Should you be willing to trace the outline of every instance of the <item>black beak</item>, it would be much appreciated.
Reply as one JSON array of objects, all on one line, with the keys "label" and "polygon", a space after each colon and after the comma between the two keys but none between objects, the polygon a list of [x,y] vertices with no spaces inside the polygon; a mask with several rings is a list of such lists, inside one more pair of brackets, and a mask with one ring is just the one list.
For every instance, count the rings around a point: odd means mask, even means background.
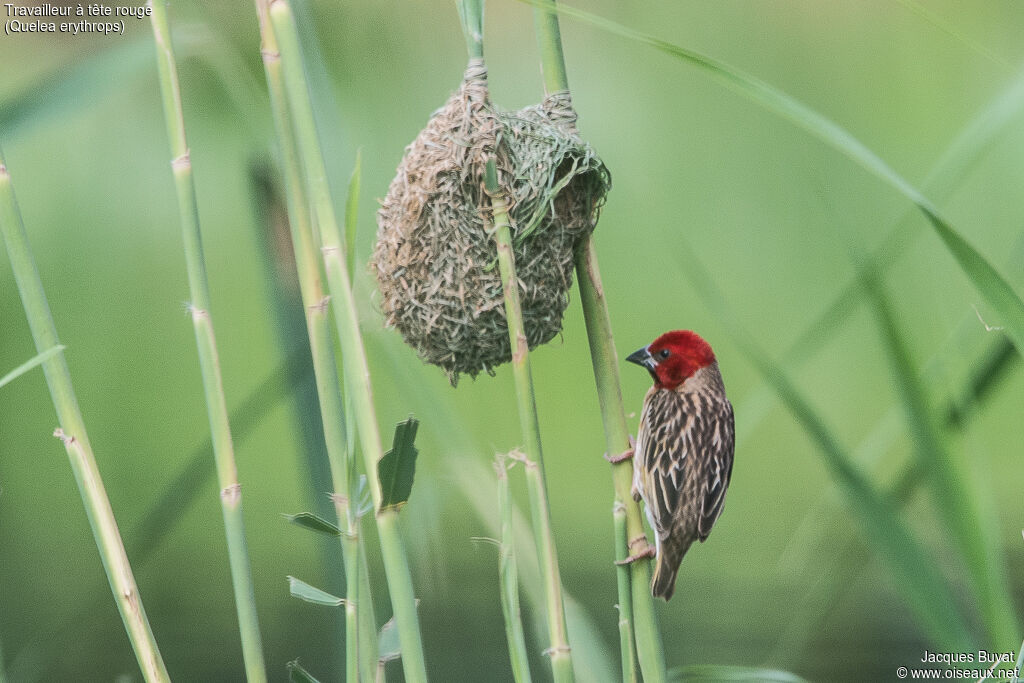
[{"label": "black beak", "polygon": [[643,347],[629,355],[626,359],[628,361],[642,366],[652,372],[657,364],[655,360],[651,355],[647,347]]}]

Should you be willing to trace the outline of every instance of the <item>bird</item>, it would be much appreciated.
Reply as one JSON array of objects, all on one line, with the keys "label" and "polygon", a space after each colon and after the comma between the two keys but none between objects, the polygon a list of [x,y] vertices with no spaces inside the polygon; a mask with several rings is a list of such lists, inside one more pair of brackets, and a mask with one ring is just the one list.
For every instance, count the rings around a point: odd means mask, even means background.
[{"label": "bird", "polygon": [[694,540],[705,541],[722,511],[733,468],[735,435],[733,408],[727,395],[716,357],[710,345],[694,331],[676,330],[661,335],[648,345],[630,354],[626,359],[647,369],[654,382],[644,398],[637,438],[633,449],[616,459],[633,458],[633,498],[638,501],[643,500],[647,519],[654,534],[655,548],[651,550],[645,537],[630,540],[630,551],[638,544],[644,549],[629,557],[654,556],[655,568],[651,583],[652,595],[667,601],[672,597],[681,561]]}]

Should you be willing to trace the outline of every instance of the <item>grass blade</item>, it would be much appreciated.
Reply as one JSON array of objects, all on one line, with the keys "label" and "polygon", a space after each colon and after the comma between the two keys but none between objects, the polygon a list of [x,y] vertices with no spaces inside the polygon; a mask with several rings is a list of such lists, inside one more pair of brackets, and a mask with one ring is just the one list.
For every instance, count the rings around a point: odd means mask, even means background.
[{"label": "grass blade", "polygon": [[37,355],[33,358],[20,365],[5,375],[0,380],[0,388],[29,371],[40,365],[54,355],[65,349],[64,345],[57,345]]},{"label": "grass blade", "polygon": [[288,576],[289,587],[290,595],[298,599],[315,604],[326,606],[337,607],[344,605],[346,601],[342,598],[337,597],[292,576]]},{"label": "grass blade", "polygon": [[865,536],[890,567],[903,595],[932,639],[944,646],[970,649],[974,642],[965,621],[956,608],[956,597],[935,565],[899,518],[891,503],[880,495],[853,463],[832,432],[817,414],[782,369],[773,363],[747,340],[737,340],[747,356],[779,394],[780,398],[808,434],[814,440],[861,526]]},{"label": "grass blade", "polygon": [[105,92],[116,88],[138,74],[142,74],[152,67],[152,44],[147,40],[127,40],[108,43],[109,47],[74,62],[69,66],[42,77],[14,95],[0,99],[0,130],[12,136],[19,127],[28,124],[38,125],[48,117],[60,117],[69,115],[68,109],[80,107],[83,101],[99,101]]},{"label": "grass blade", "polygon": [[[1017,121],[1024,112],[1024,71],[1020,71],[1010,84],[974,116],[959,132],[946,148],[922,185],[930,191],[943,196],[951,193],[998,137],[1012,123]],[[856,279],[849,283],[811,324],[807,326],[783,354],[782,361],[787,367],[794,368],[816,354],[856,309],[863,293]],[[915,207],[908,207],[896,217],[888,235],[872,253],[867,262],[883,273],[904,254],[913,241],[907,238],[908,218]],[[763,385],[738,407],[748,417],[741,425],[737,425],[738,441],[753,430],[767,413],[768,402],[772,395]]]},{"label": "grass blade", "polygon": [[938,509],[961,551],[975,596],[993,644],[1001,651],[1015,643],[1020,629],[1012,608],[1013,600],[1005,574],[1001,546],[980,520],[976,495],[947,447],[925,389],[911,359],[911,355],[902,337],[878,275],[871,268],[860,267],[862,284],[875,313],[916,450],[918,463],[929,472]]},{"label": "grass blade", "polygon": [[[848,538],[837,544],[829,531],[829,566],[815,575],[828,577],[814,584],[802,597],[790,624],[780,636],[768,661],[778,662],[789,653],[800,652],[833,610],[844,589],[854,583],[857,575],[871,560],[860,543]],[[987,348],[974,362],[970,377],[940,413],[945,415],[946,431],[962,431],[970,418],[974,416],[1000,380],[1006,379],[1008,371],[1019,358],[1014,347],[1003,337]],[[790,545],[799,549],[793,558],[783,562],[788,568],[807,567],[811,557],[820,546],[807,538],[808,522],[822,529],[832,529],[840,513],[825,501],[833,501],[837,492],[834,483],[805,514],[803,521],[789,541]],[[896,439],[899,427],[896,416],[900,406],[894,406],[887,415],[881,418],[872,435],[865,438],[854,452],[866,456],[857,460],[877,462],[880,456]],[[902,465],[902,469],[885,487],[885,493],[901,508],[905,507],[914,493],[926,479],[926,469],[915,459]],[[875,435],[890,422],[896,426],[892,429],[885,427],[884,443],[875,443]],[[928,364],[941,366],[953,351],[947,349],[943,354]],[[877,451],[873,458],[863,451]],[[805,574],[810,583],[811,577]]]},{"label": "grass blade", "polygon": [[[927,197],[857,138],[836,123],[770,84],[725,63],[693,50],[667,42],[600,16],[574,8],[558,5],[558,12],[587,22],[611,33],[643,43],[703,70],[726,87],[799,126],[882,180],[917,206],[977,289],[1001,318],[996,324],[1003,326],[1019,351],[1024,354],[1024,303],[998,271],[963,237]],[[520,0],[528,4],[553,11],[553,4],[544,0]]]},{"label": "grass blade", "polygon": [[742,329],[707,271],[685,244],[679,251],[683,255],[682,270],[727,327],[733,339],[818,447],[819,451],[860,525],[865,538],[888,565],[904,597],[931,639],[944,647],[961,648],[955,651],[969,651],[974,644],[967,622],[957,608],[955,595],[935,564],[900,518],[890,499],[879,494],[859,469],[836,437],[782,368],[773,362]]},{"label": "grass blade", "polygon": [[292,515],[288,514],[283,515],[287,521],[301,527],[320,533],[335,537],[340,537],[342,533],[338,526],[313,513],[307,512],[303,512]]},{"label": "grass blade", "polygon": [[1008,70],[1011,66],[1004,60],[983,45],[971,39],[951,26],[921,4],[912,0],[895,0],[908,10],[947,35],[998,66]]}]

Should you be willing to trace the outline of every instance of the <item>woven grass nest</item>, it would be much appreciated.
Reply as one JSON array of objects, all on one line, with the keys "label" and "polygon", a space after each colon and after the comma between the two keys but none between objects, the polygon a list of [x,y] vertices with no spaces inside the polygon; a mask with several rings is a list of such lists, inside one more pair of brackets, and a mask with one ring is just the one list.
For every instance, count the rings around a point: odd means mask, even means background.
[{"label": "woven grass nest", "polygon": [[382,314],[424,361],[443,368],[454,386],[462,372],[474,377],[512,359],[495,244],[487,229],[489,202],[482,187],[486,160],[495,158],[502,190],[509,209],[526,336],[531,349],[558,335],[572,282],[574,248],[593,230],[612,179],[605,166],[575,130],[575,116],[568,93],[556,93],[540,104],[513,112],[500,112],[489,102],[486,70],[481,60],[473,60],[467,70],[462,85],[407,148],[379,212],[377,241],[371,265],[380,286]]}]

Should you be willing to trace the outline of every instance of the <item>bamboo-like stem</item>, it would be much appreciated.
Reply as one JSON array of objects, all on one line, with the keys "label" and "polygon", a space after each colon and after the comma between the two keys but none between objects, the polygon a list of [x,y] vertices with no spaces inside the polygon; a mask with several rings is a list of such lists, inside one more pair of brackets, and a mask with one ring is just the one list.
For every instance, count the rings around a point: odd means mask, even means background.
[{"label": "bamboo-like stem", "polygon": [[[50,357],[42,365],[60,426],[55,433],[65,446],[112,592],[145,680],[152,682],[162,682],[170,680],[146,615],[143,605],[109,500],[106,493],[88,437],[64,355],[60,353]],[[0,228],[37,351],[41,353],[59,344],[57,332],[17,205],[10,176],[0,150]]]},{"label": "bamboo-like stem", "polygon": [[625,602],[618,605],[619,615],[620,651],[624,683],[639,683],[636,661],[635,635],[633,629],[632,610],[632,598],[630,590],[630,572],[628,564],[624,564],[629,556],[629,548],[625,506],[617,500],[613,506],[613,517],[615,533],[615,554],[617,565],[616,570],[618,594]]},{"label": "bamboo-like stem", "polygon": [[313,203],[340,343],[344,350],[342,361],[348,391],[352,392],[353,407],[364,459],[364,467],[374,506],[383,561],[401,645],[401,658],[406,680],[412,683],[426,680],[426,669],[411,573],[400,533],[397,508],[381,508],[382,495],[377,468],[384,451],[373,402],[372,387],[366,355],[360,332],[356,306],[348,270],[345,249],[336,220],[304,71],[298,33],[290,6],[285,0],[273,0],[270,5],[270,13],[282,58],[287,95],[307,184]]},{"label": "bamboo-like stem", "polygon": [[[622,398],[617,356],[592,236],[588,236],[576,251],[575,264],[605,434],[607,452],[612,455],[623,453],[631,447]],[[650,683],[661,683],[667,679],[662,643],[650,590],[650,560],[645,558],[630,563],[630,597],[619,594],[620,605],[632,603],[632,613],[620,615],[632,619],[638,657],[644,680]],[[554,0],[539,0],[544,6],[535,7],[534,16],[546,93],[569,90],[556,9]],[[631,459],[612,464],[612,474],[616,502],[624,506],[628,539],[637,538],[645,533],[639,504],[632,499],[632,468]]]},{"label": "bamboo-like stem", "polygon": [[[569,91],[569,87],[561,39],[559,23],[555,8],[555,0],[537,0],[538,4],[534,9],[534,20],[538,46],[541,52],[541,64],[546,93],[552,93],[560,91]],[[542,4],[549,7],[541,7]]]},{"label": "bamboo-like stem", "polygon": [[498,456],[495,466],[498,482],[498,506],[501,525],[499,567],[499,580],[501,588],[501,602],[513,676],[516,683],[530,683],[531,679],[524,632],[521,617],[519,597],[518,574],[512,519],[512,504],[508,472],[508,467],[504,456]]},{"label": "bamboo-like stem", "polygon": [[[631,447],[622,399],[616,352],[593,241],[589,237],[576,252],[576,268],[603,423],[608,454],[619,454]],[[661,637],[654,611],[653,598],[650,591],[650,560],[640,559],[630,563],[630,596],[626,602],[632,602],[632,615],[637,654],[644,681],[661,682],[667,679]],[[628,539],[638,538],[645,533],[639,504],[632,498],[632,470],[631,459],[611,465],[616,502],[624,506]]]},{"label": "bamboo-like stem", "polygon": [[550,645],[547,652],[550,656],[554,680],[558,682],[574,680],[572,660],[567,635],[561,583],[547,494],[539,427],[527,341],[523,321],[507,205],[500,192],[494,160],[487,162],[486,190],[491,206],[493,224],[491,228],[496,245],[512,354],[512,363],[520,421],[526,450],[525,465],[539,565],[544,582]]},{"label": "bamboo-like stem", "polygon": [[151,20],[156,46],[159,78],[172,157],[171,165],[176,185],[191,299],[189,308],[195,334],[220,491],[220,498],[226,534],[230,568],[247,680],[251,683],[267,680],[250,560],[245,533],[241,492],[210,306],[210,298],[192,170],[184,123],[181,93],[165,2],[152,2]]},{"label": "bamboo-like stem", "polygon": [[256,0],[261,34],[261,48],[282,162],[292,242],[306,322],[328,457],[335,494],[333,499],[342,534],[341,541],[346,573],[346,680],[356,680],[352,673],[358,670],[362,681],[375,681],[377,654],[377,639],[369,577],[359,531],[357,488],[358,481],[354,475],[354,459],[350,458],[344,408],[327,317],[327,298],[323,290],[307,195],[303,184],[301,166],[289,108],[277,38],[270,20],[268,0]]}]

